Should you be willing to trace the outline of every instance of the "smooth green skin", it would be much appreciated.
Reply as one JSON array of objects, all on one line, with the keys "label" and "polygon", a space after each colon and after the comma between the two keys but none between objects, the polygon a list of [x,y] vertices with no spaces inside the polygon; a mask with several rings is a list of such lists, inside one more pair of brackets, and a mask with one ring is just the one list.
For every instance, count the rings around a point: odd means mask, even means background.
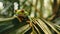
[{"label": "smooth green skin", "polygon": [[22,13],[21,11],[17,11],[15,14],[19,15],[19,14],[23,15],[21,14],[25,15],[28,15],[28,13],[29,12],[25,11]]}]

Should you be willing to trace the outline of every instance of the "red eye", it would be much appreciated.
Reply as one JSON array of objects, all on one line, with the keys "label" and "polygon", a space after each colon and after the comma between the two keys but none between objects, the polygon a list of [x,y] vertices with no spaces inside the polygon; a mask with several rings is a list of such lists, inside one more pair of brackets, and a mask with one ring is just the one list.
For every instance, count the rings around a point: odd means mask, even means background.
[{"label": "red eye", "polygon": [[24,11],[22,8],[21,12],[23,13]]},{"label": "red eye", "polygon": [[17,10],[14,11],[17,12]]}]

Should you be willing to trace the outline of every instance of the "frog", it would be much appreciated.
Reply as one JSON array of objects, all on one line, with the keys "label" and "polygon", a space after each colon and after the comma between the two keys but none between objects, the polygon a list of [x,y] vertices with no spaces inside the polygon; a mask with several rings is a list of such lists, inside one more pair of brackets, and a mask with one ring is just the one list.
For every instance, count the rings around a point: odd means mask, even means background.
[{"label": "frog", "polygon": [[15,14],[18,18],[20,22],[29,22],[30,21],[28,17],[28,12],[23,9],[21,10],[17,10],[16,9]]}]

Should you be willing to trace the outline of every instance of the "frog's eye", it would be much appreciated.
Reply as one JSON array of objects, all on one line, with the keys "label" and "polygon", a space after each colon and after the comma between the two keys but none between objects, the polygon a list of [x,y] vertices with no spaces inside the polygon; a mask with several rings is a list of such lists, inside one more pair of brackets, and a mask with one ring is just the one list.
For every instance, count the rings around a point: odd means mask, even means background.
[{"label": "frog's eye", "polygon": [[24,11],[22,8],[21,12],[23,13]]}]

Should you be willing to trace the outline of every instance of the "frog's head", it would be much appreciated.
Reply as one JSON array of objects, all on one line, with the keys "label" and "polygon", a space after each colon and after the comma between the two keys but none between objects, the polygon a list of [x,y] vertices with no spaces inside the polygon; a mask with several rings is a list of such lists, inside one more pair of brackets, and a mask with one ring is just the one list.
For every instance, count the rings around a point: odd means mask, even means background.
[{"label": "frog's head", "polygon": [[15,13],[18,17],[18,15],[23,15],[24,13],[24,9],[20,10],[16,10]]}]

